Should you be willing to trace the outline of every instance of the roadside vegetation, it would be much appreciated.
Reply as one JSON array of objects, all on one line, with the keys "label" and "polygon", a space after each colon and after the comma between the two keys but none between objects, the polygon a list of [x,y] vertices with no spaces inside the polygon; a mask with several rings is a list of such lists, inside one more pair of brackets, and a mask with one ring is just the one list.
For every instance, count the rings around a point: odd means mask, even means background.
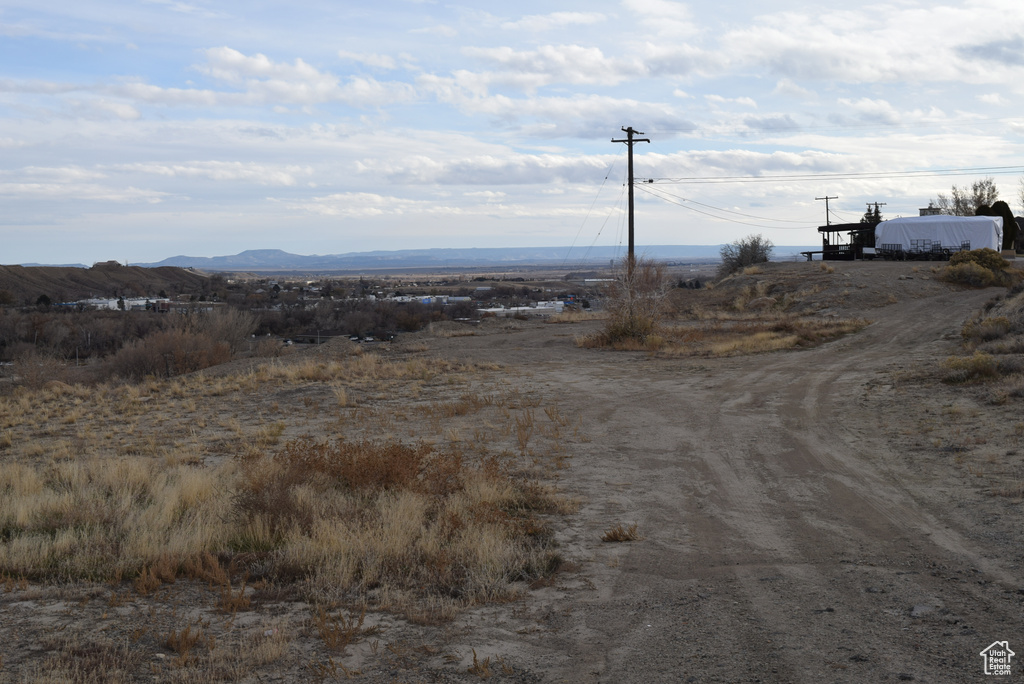
[{"label": "roadside vegetation", "polygon": [[588,348],[605,348],[622,351],[647,351],[663,356],[716,357],[763,353],[814,346],[856,332],[869,323],[863,319],[835,319],[797,310],[804,296],[816,294],[818,290],[805,287],[801,279],[787,284],[760,279],[749,285],[738,285],[739,277],[762,276],[764,263],[771,251],[771,243],[756,235],[726,247],[733,258],[720,281],[706,285],[707,294],[699,298],[704,304],[694,304],[689,290],[675,285],[660,264],[639,259],[631,273],[624,261],[618,268],[619,276],[609,290],[603,312],[604,326],[596,332],[578,336],[577,345]]},{"label": "roadside vegetation", "polygon": [[992,400],[998,403],[1005,403],[1008,399],[1024,397],[1024,284],[1018,284],[1003,294],[991,300],[982,311],[964,325],[961,332],[965,354],[949,357],[942,362],[945,383],[956,384],[984,382],[988,384]]},{"label": "roadside vegetation", "polygon": [[948,265],[941,271],[941,277],[948,282],[978,288],[998,286],[1009,287],[1021,281],[1022,275],[1019,270],[1011,268],[1010,262],[1002,257],[1000,253],[992,249],[986,248],[952,254]]}]

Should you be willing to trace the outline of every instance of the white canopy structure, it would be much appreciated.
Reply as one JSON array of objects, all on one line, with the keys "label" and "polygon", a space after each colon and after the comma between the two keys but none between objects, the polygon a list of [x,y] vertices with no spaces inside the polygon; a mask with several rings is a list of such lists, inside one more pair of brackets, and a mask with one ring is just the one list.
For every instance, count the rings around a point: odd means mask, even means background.
[{"label": "white canopy structure", "polygon": [[881,222],[875,227],[875,246],[883,249],[890,245],[899,245],[903,252],[929,251],[938,243],[942,248],[957,250],[969,244],[969,249],[990,248],[999,251],[1002,247],[1003,218],[999,217],[980,216],[964,217],[941,215],[899,218]]}]

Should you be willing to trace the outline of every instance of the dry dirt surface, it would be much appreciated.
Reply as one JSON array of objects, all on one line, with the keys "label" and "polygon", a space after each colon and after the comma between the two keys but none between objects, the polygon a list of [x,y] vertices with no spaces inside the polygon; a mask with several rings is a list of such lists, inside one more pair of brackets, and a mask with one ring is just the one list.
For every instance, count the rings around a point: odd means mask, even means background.
[{"label": "dry dirt surface", "polygon": [[[555,522],[566,569],[547,585],[534,587],[517,602],[470,609],[448,625],[419,627],[385,615],[371,617],[382,633],[350,649],[344,663],[361,681],[386,682],[804,682],[972,682],[985,680],[981,651],[998,640],[1024,655],[1024,532],[1020,496],[992,495],[1003,477],[1024,478],[1014,404],[991,407],[934,380],[932,368],[958,349],[960,326],[1000,290],[964,290],[944,285],[910,264],[838,264],[831,273],[814,264],[786,264],[778,271],[813,282],[819,315],[859,316],[873,321],[861,332],[812,349],[732,358],[674,358],[577,348],[573,338],[600,323],[552,325],[532,321],[482,325],[468,336],[425,336],[397,344],[394,352],[502,364],[510,381],[556,405],[590,437],[575,450],[558,486],[581,502],[579,511]],[[0,602],[0,636],[22,643],[43,618],[3,598]],[[311,677],[309,669],[246,675],[246,681],[303,681]],[[637,540],[618,543],[601,541],[607,530],[636,525]],[[71,602],[49,603],[49,611],[83,621]],[[345,679],[337,668],[314,679]],[[1013,681],[1024,669],[1013,659]]]},{"label": "dry dirt surface", "polygon": [[[562,539],[568,557],[580,561],[584,583],[552,590],[538,630],[513,635],[479,617],[477,653],[503,654],[551,682],[971,682],[984,679],[981,651],[996,640],[1024,648],[1021,500],[996,499],[968,480],[939,449],[909,451],[920,415],[938,411],[943,400],[923,388],[901,390],[898,378],[956,351],[961,323],[998,292],[950,289],[901,264],[848,264],[846,277],[867,278],[896,303],[852,312],[874,321],[858,334],[810,350],[724,359],[659,359],[644,355],[574,349],[566,332],[536,325],[515,333],[462,338],[436,351],[464,358],[487,358],[523,368],[591,431],[590,448],[576,456],[565,484],[585,502]],[[636,524],[642,541],[602,544],[602,533],[618,524]]]}]

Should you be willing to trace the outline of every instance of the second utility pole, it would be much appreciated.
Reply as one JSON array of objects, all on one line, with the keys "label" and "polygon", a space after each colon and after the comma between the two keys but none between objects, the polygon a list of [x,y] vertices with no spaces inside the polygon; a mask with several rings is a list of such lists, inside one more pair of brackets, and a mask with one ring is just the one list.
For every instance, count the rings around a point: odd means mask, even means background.
[{"label": "second utility pole", "polygon": [[643,135],[643,132],[636,131],[631,127],[624,127],[620,129],[627,134],[627,139],[612,140],[613,143],[626,143],[628,147],[628,256],[627,271],[631,275],[635,264],[634,241],[634,199],[633,152],[633,145],[637,142],[646,142],[650,143],[650,139],[634,139],[634,134]]}]

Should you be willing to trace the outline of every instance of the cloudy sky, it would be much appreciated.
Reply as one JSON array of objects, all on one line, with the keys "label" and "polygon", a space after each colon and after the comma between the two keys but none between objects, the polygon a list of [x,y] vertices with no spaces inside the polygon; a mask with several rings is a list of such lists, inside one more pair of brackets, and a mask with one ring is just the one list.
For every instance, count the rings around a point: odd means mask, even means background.
[{"label": "cloudy sky", "polygon": [[1014,0],[841,3],[776,2],[572,1],[505,3],[437,0],[317,1],[151,0],[0,0],[0,263],[148,262],[179,254],[215,256],[268,247],[307,255],[408,248],[624,245],[626,145],[611,143],[630,125],[652,141],[635,146],[637,186],[637,244],[721,244],[757,232],[784,246],[815,244],[829,195],[833,222],[859,220],[867,202],[884,202],[883,216],[913,215],[939,193],[990,175],[1017,212],[1024,161],[1024,3]]}]

